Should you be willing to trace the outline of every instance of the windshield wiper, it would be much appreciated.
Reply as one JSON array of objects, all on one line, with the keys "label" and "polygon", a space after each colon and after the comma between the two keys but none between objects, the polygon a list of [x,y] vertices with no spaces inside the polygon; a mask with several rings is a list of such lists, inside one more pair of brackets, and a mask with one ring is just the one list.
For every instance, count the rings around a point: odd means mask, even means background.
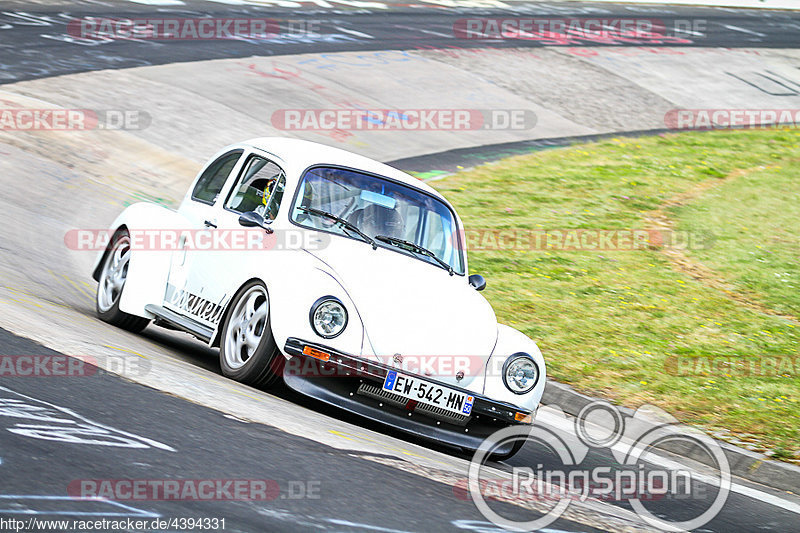
[{"label": "windshield wiper", "polygon": [[328,218],[343,226],[344,228],[353,232],[360,236],[363,240],[371,245],[375,250],[377,247],[375,241],[353,224],[347,220],[325,211],[313,208],[302,206],[298,206],[298,209],[308,213]]},{"label": "windshield wiper", "polygon": [[448,271],[451,276],[454,275],[454,271],[451,265],[439,258],[431,251],[415,243],[406,240],[384,235],[376,235],[375,239],[392,245],[397,246],[422,255],[432,258],[438,262],[444,269]]}]

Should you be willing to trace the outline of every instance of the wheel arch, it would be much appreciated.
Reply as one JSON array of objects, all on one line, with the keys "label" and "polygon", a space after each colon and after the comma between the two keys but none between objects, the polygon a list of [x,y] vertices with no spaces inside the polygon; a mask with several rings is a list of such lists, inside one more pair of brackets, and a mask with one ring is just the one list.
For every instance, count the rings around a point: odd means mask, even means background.
[{"label": "wheel arch", "polygon": [[[189,229],[188,222],[175,211],[160,205],[146,202],[139,202],[129,206],[122,211],[109,227],[109,238],[124,228],[131,236],[133,245],[126,284],[120,300],[120,309],[129,314],[147,318],[154,317],[144,309],[147,304],[160,304],[163,298],[173,251],[166,249],[156,249],[150,250],[145,247],[137,249],[135,232],[140,231],[176,230]],[[92,270],[92,277],[97,280],[108,252],[108,246],[99,252]],[[141,247],[148,241],[142,240]]]},{"label": "wheel arch", "polygon": [[254,276],[241,283],[227,303],[223,314],[210,343],[209,346],[214,347],[219,347],[224,327],[233,308],[234,303],[246,286],[253,282],[260,282],[264,287],[270,300],[270,314],[272,309],[272,300],[271,300],[269,287],[263,279],[257,276]]},{"label": "wheel arch", "polygon": [[[503,324],[498,324],[498,340],[492,355],[487,362],[485,370],[486,378],[484,389],[484,394],[490,398],[505,402],[535,411],[543,394],[546,383],[546,365],[540,350],[535,342],[520,331]],[[531,356],[536,363],[539,370],[539,380],[533,390],[525,394],[520,395],[513,393],[505,386],[502,376],[503,363],[513,354],[518,352],[524,352]]]},{"label": "wheel arch", "polygon": [[[254,261],[252,267],[241,273],[240,281],[231,281],[227,294],[232,294],[225,304],[225,310],[215,330],[210,346],[218,347],[222,341],[224,325],[231,311],[231,304],[244,286],[252,281],[259,281],[265,285],[270,302],[270,322],[273,335],[280,351],[286,356],[283,345],[290,336],[321,342],[347,353],[362,353],[364,341],[364,328],[358,309],[348,293],[332,273],[322,269],[320,264],[310,259],[306,252],[279,252],[284,256],[270,258],[271,267],[265,268]],[[345,305],[349,314],[349,323],[345,332],[333,339],[321,339],[312,329],[307,315],[313,303],[321,297],[328,295],[339,298]]]},{"label": "wheel arch", "polygon": [[94,269],[92,273],[92,278],[99,283],[100,273],[102,272],[103,266],[116,236],[116,235],[122,231],[128,231],[127,225],[121,224],[111,233],[112,237],[109,241],[104,250],[99,253],[95,263]]}]

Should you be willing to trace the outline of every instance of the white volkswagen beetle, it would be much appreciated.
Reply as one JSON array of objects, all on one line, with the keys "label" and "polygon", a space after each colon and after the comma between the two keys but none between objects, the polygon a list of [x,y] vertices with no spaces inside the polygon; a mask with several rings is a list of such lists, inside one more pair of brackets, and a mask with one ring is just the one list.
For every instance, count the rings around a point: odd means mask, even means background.
[{"label": "white volkswagen beetle", "polygon": [[[127,207],[111,225],[112,238],[97,260],[92,277],[99,282],[96,305],[100,319],[135,332],[150,324],[186,331],[218,348],[223,375],[254,386],[267,386],[282,377],[287,385],[299,392],[422,437],[472,450],[494,431],[512,424],[531,424],[545,385],[545,365],[537,345],[523,334],[498,322],[490,305],[479,293],[486,285],[481,275],[469,275],[462,225],[452,206],[430,186],[387,165],[338,149],[304,141],[281,138],[261,138],[229,146],[213,157],[198,175],[176,212],[156,204],[138,203]],[[508,457],[519,449],[511,445],[495,450],[497,458]]]}]

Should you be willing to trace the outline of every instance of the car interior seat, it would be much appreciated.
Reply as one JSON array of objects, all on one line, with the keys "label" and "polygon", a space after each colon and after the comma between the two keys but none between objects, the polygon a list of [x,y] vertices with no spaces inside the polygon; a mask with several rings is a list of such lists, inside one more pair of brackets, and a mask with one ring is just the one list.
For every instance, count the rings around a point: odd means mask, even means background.
[{"label": "car interior seat", "polygon": [[404,221],[402,216],[397,210],[374,204],[370,204],[364,208],[356,211],[347,219],[370,236],[383,235],[402,239],[404,237]]}]

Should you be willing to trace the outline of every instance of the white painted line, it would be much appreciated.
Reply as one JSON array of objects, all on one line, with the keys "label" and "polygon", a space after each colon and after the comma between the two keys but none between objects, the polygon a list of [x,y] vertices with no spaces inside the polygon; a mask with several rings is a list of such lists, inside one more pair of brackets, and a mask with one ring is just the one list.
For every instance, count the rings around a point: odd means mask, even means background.
[{"label": "white painted line", "polygon": [[754,35],[760,37],[765,37],[768,35],[758,32],[732,25],[720,23],[716,23],[721,26],[731,30],[737,31],[748,34]]},{"label": "white painted line", "polygon": [[[736,483],[731,481],[730,490],[745,496],[795,513],[800,515],[800,504],[767,493],[753,488]],[[676,469],[689,470],[693,472],[692,479],[696,479],[713,486],[720,486],[720,480],[713,476],[701,473],[675,461],[650,452],[647,461],[668,469]],[[546,411],[542,411],[537,415],[536,424],[542,423],[574,435],[574,423],[570,420],[562,418]],[[625,444],[621,441],[608,448],[625,453],[630,450],[630,443]]]},{"label": "white painted line", "polygon": [[[796,0],[666,0],[591,0],[595,3],[602,3],[604,2],[635,5],[636,4],[648,4],[654,6],[661,6],[688,5],[696,7],[742,8],[761,9],[765,9],[796,10],[800,9]],[[557,3],[570,0],[551,0],[549,1]]]},{"label": "white painted line", "polygon": [[181,0],[128,0],[128,1],[141,4],[160,6],[164,6],[185,5],[185,3]]},{"label": "white painted line", "polygon": [[379,526],[375,526],[368,524],[358,523],[340,519],[329,519],[331,518],[325,520],[325,521],[338,526],[342,526],[355,529],[373,531],[377,531],[383,533],[410,533],[408,530],[402,530],[392,529]]},{"label": "white painted line", "polygon": [[705,37],[705,34],[686,29],[679,28],[675,28],[675,33],[680,33],[687,34],[700,37]]},{"label": "white painted line", "polygon": [[131,512],[123,513],[124,512],[85,511],[72,511],[44,510],[11,508],[5,509],[0,508],[0,513],[9,514],[40,515],[81,516],[126,516],[148,518],[155,518],[160,517],[160,514],[132,507],[115,501],[102,498],[75,498],[71,496],[39,495],[0,495],[0,500],[10,500],[23,501],[27,500],[42,501],[63,501],[74,504],[78,504],[82,502],[93,503],[91,502],[103,503],[126,510]]},{"label": "white painted line", "polygon": [[350,29],[336,26],[335,29],[344,33],[363,38],[370,39],[374,39],[375,37],[365,33]]},{"label": "white painted line", "polygon": [[67,408],[63,407],[20,393],[6,387],[0,386],[0,390],[2,390],[37,403],[43,404],[82,421],[92,426],[101,428],[114,433],[120,434],[145,443],[155,448],[175,452],[174,448],[160,442],[99,423],[85,417]]},{"label": "white painted line", "polygon": [[456,38],[451,34],[446,34],[439,32],[431,30],[426,30],[424,29],[411,27],[403,25],[394,24],[393,26],[397,28],[406,29],[415,32],[423,33],[432,35],[451,39]]}]

